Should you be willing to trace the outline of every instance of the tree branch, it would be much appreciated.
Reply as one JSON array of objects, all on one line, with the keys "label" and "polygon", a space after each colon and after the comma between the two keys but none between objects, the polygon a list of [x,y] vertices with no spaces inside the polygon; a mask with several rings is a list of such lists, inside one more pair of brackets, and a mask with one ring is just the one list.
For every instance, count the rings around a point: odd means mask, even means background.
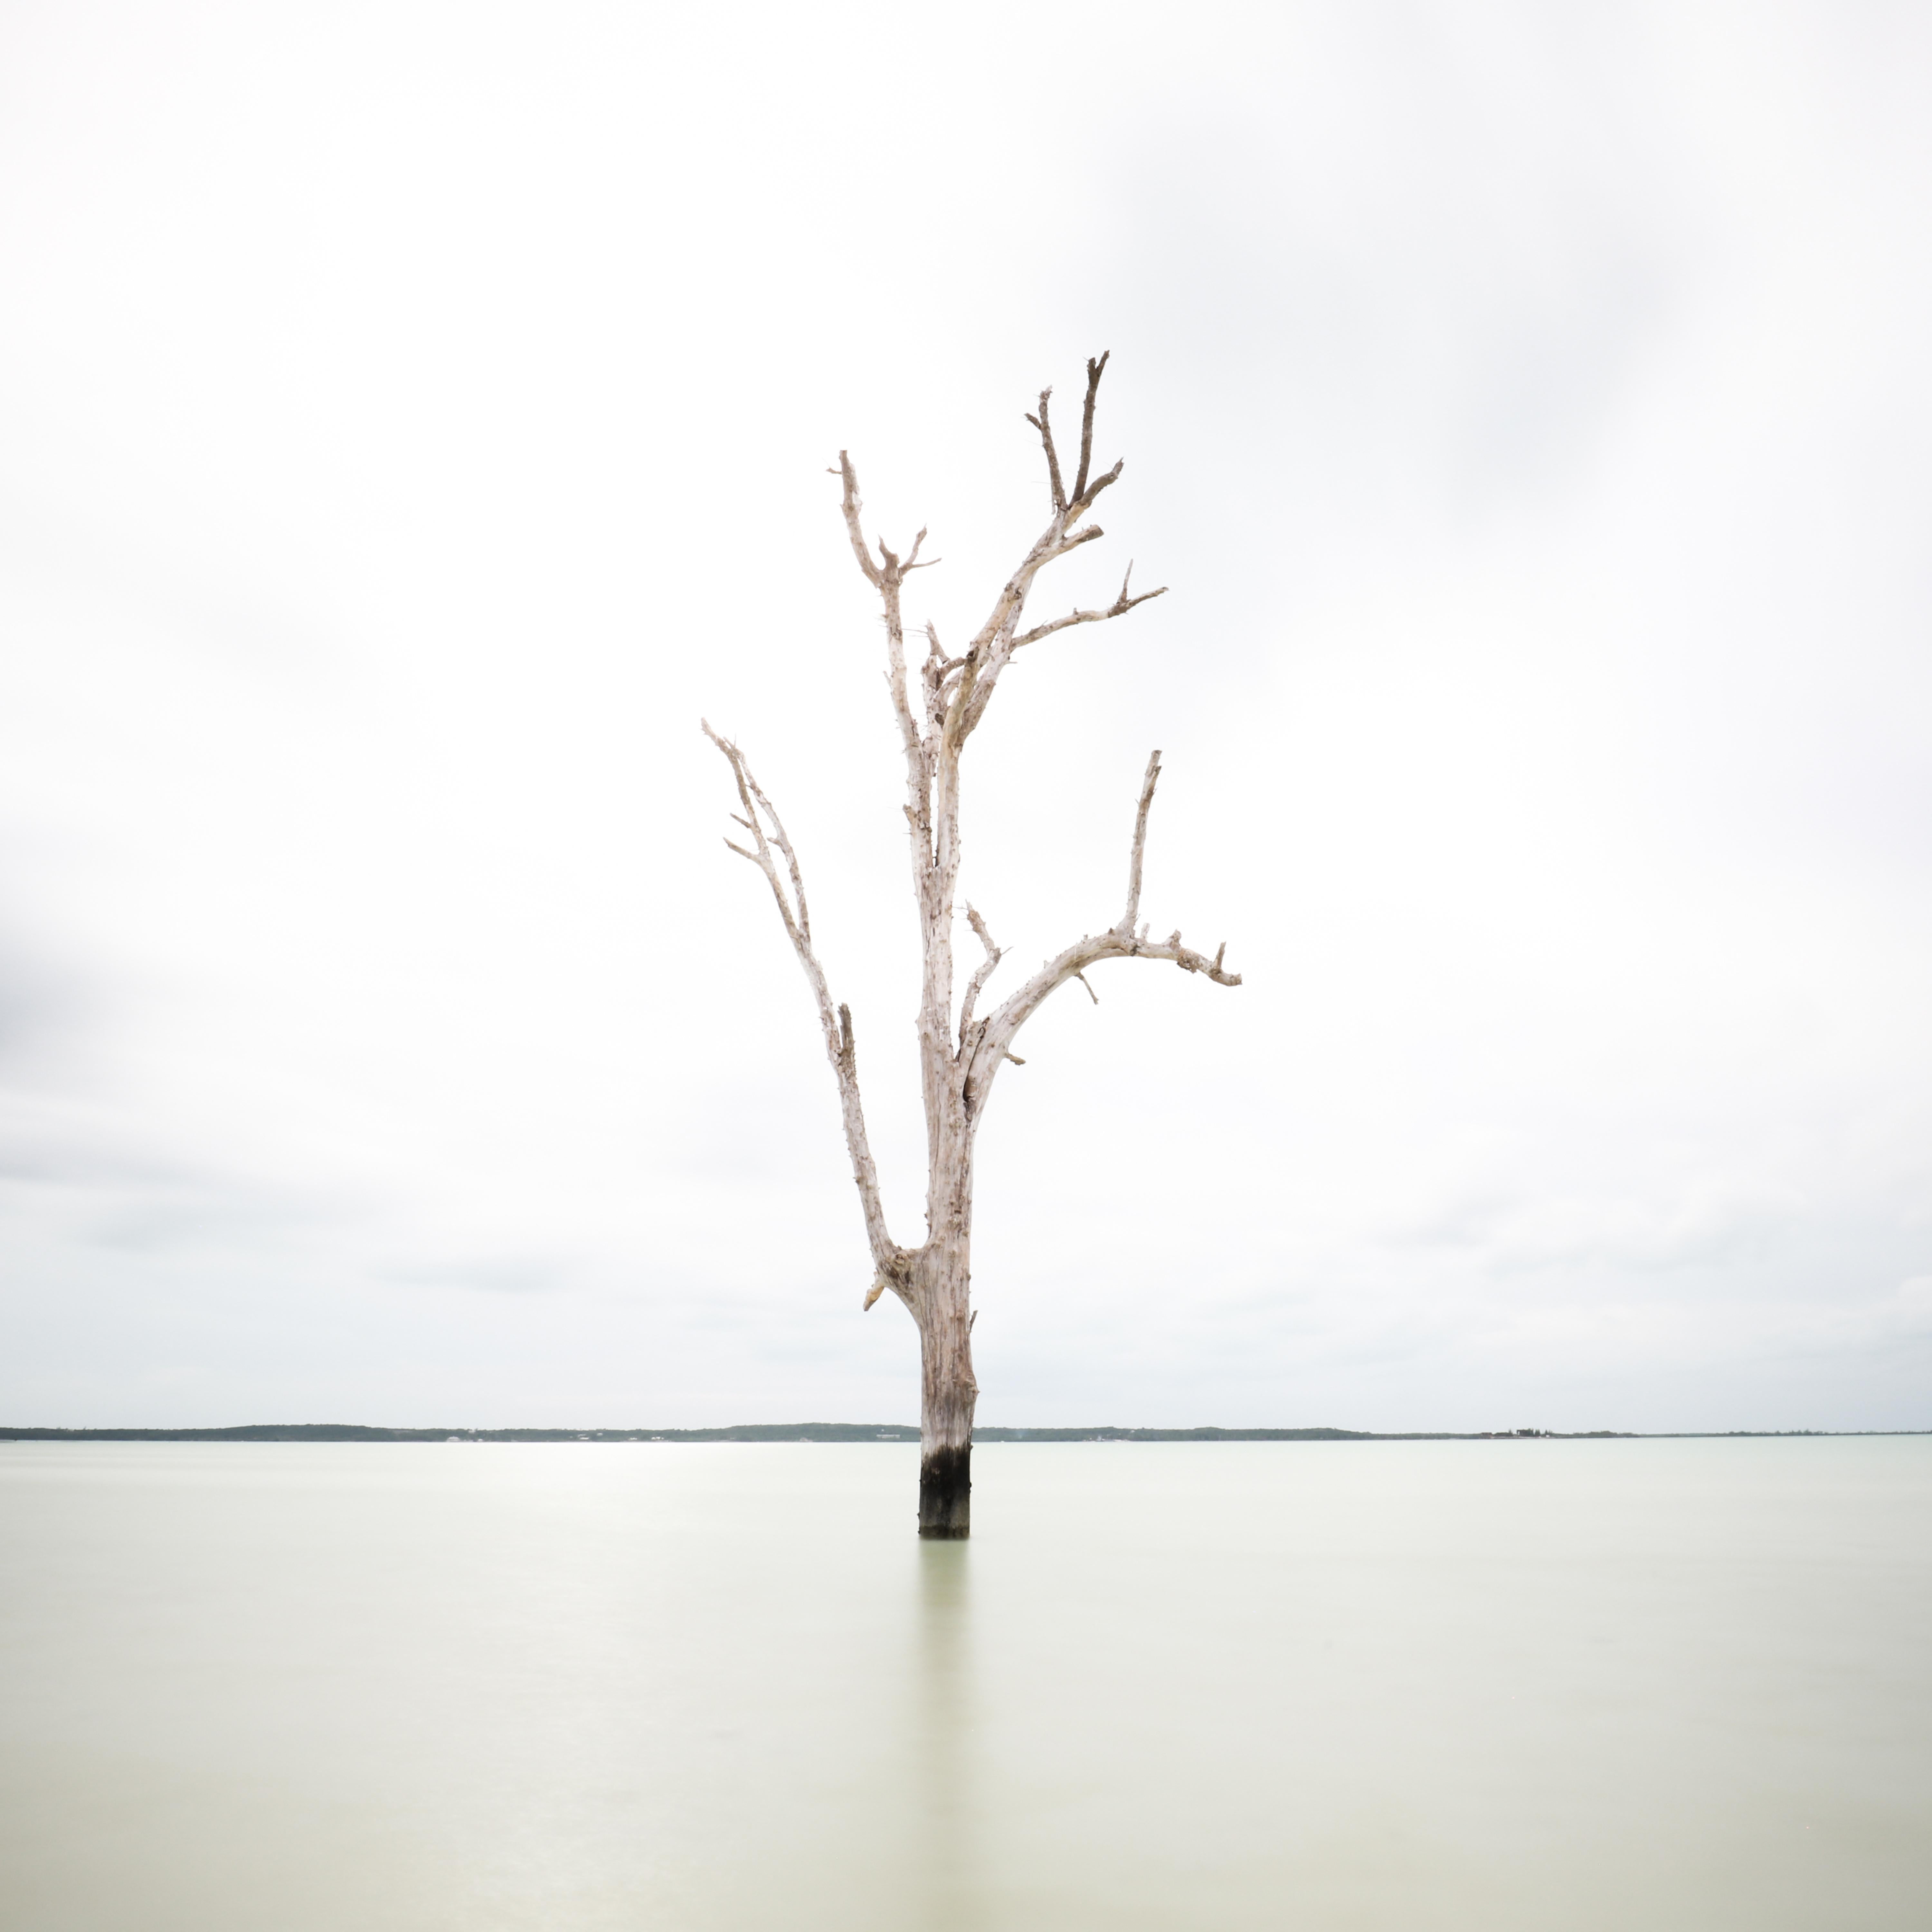
[{"label": "tree branch", "polygon": [[[758,784],[740,748],[701,720],[701,729],[730,764],[744,814],[732,815],[752,832],[755,850],[724,842],[763,872],[817,1004],[825,1046],[838,1085],[846,1139],[876,1270],[910,1304],[904,1252],[891,1239],[884,1213],[876,1168],[869,1147],[857,1078],[854,1030],[849,1006],[833,1005],[821,966],[813,949],[800,865],[777,812]],[[773,853],[774,847],[784,860],[791,890],[789,897]]]},{"label": "tree branch", "polygon": [[1098,359],[1089,358],[1087,364],[1088,383],[1083,409],[1080,464],[1072,493],[1076,501],[1084,496],[1090,464],[1093,430],[1097,394],[1101,379],[1111,351],[1103,352]]},{"label": "tree branch", "polygon": [[981,941],[988,956],[972,974],[963,997],[958,1024],[958,1036],[961,1051],[964,1052],[976,1000],[1004,956],[1002,950],[994,944],[985,922],[969,901],[966,906],[966,916],[972,930]]},{"label": "tree branch", "polygon": [[1182,944],[1178,933],[1166,941],[1155,942],[1112,931],[1101,934],[1085,936],[1052,959],[982,1023],[969,1076],[971,1107],[976,1113],[982,1108],[1000,1060],[1010,1056],[1012,1042],[1026,1022],[1061,985],[1083,976],[1087,968],[1111,958],[1132,958],[1170,962],[1186,972],[1202,974],[1216,984],[1232,987],[1243,984],[1240,974],[1227,973],[1219,963],[1225,954],[1225,944],[1213,959]]},{"label": "tree branch", "polygon": [[[917,560],[928,531],[922,527],[903,563],[881,538],[876,541],[880,561],[874,562],[864,532],[856,472],[847,452],[841,451],[838,472],[842,481],[842,512],[854,553],[868,581],[880,592],[887,637],[888,659],[886,679],[907,764],[907,817],[911,838],[916,892],[926,919],[934,916],[934,830],[932,819],[932,746],[921,732],[910,702],[904,653],[902,591],[904,575],[913,568],[929,567]],[[928,723],[933,710],[932,654],[938,650],[936,634],[928,625],[931,650],[920,672],[928,697]]]},{"label": "tree branch", "polygon": [[1064,514],[1068,508],[1055,447],[1050,427],[1048,407],[1052,391],[1050,387],[1040,393],[1038,416],[1028,415],[1025,419],[1040,432],[1047,460],[1052,500],[1055,512]]},{"label": "tree branch", "polygon": [[1015,650],[1070,626],[1106,621],[1123,616],[1138,605],[1166,593],[1166,586],[1138,596],[1129,595],[1132,564],[1129,565],[1119,596],[1112,604],[1104,610],[1089,610],[1076,608],[1072,614],[1035,627],[1013,638],[1011,648]]},{"label": "tree branch", "polygon": [[854,470],[846,452],[840,451],[838,473],[842,480],[842,513],[855,557],[868,580],[877,586],[882,582],[879,570],[872,560],[861,524],[862,504]]},{"label": "tree branch", "polygon": [[1086,512],[1100,494],[1113,484],[1124,472],[1124,460],[1118,460],[1112,470],[1089,483],[1086,489],[1070,506],[1070,520],[1076,520]]},{"label": "tree branch", "polygon": [[1070,626],[1119,616],[1160,591],[1134,598],[1124,580],[1120,596],[1106,611],[1078,611],[1021,634],[1020,622],[1033,582],[1043,566],[1102,535],[1098,527],[1075,530],[1100,494],[1119,478],[1124,466],[1120,461],[1098,478],[1091,476],[1093,430],[1099,386],[1108,355],[1089,359],[1088,388],[1082,412],[1082,455],[1072,497],[1066,494],[1049,420],[1050,389],[1042,392],[1038,415],[1025,418],[1039,431],[1047,458],[1054,508],[1052,519],[1003,587],[991,613],[964,652],[964,665],[946,706],[942,741],[956,754],[982,718],[998,681],[1016,649]]},{"label": "tree branch", "polygon": [[[1130,568],[1118,598],[1105,610],[1080,610],[1022,634],[1018,628],[1031,585],[1041,568],[1103,534],[1098,527],[1074,530],[1100,494],[1122,475],[1121,462],[1099,477],[1092,476],[1093,435],[1099,386],[1111,352],[1088,359],[1087,392],[1083,402],[1080,463],[1071,500],[1066,493],[1050,421],[1051,388],[1040,392],[1037,414],[1025,417],[1040,434],[1047,461],[1054,512],[1051,521],[1003,587],[990,615],[958,659],[940,660],[937,680],[926,668],[928,733],[940,740],[941,753],[956,756],[983,716],[997,683],[1014,650],[1066,627],[1117,617],[1163,591],[1132,596]],[[914,826],[921,826],[938,768],[922,761],[920,733],[904,688],[899,597],[904,576],[914,568],[929,567],[919,556],[923,530],[903,563],[880,542],[876,561],[864,535],[860,489],[848,452],[841,451],[837,473],[842,480],[842,513],[854,554],[862,572],[885,599],[892,662],[892,694],[917,799],[910,802]],[[936,828],[926,825],[923,867],[929,873],[934,866]],[[929,920],[936,911],[922,894],[922,906]]]},{"label": "tree branch", "polygon": [[932,725],[941,708],[937,692],[944,668],[934,632],[928,626],[928,653],[920,669],[930,728],[922,735],[910,702],[904,653],[902,591],[905,575],[916,567],[926,532],[922,529],[904,562],[882,539],[874,539],[878,562],[866,544],[855,472],[847,452],[841,452],[842,511],[854,553],[883,601],[888,652],[887,682],[906,758],[906,806],[916,900],[920,910],[922,986],[918,1023],[930,1159],[937,1161],[947,1100],[953,1082],[952,939],[953,892],[958,862],[957,744]]},{"label": "tree branch", "polygon": [[1085,936],[1043,964],[1031,978],[979,1025],[964,1082],[969,1109],[975,1116],[982,1109],[993,1082],[1021,1028],[1054,992],[1072,979],[1084,980],[1085,969],[1108,958],[1140,958],[1171,962],[1189,973],[1203,974],[1217,985],[1238,986],[1241,976],[1224,970],[1225,941],[1212,958],[1184,946],[1178,928],[1165,941],[1150,942],[1144,924],[1136,931],[1148,820],[1160,772],[1160,752],[1151,755],[1138,801],[1130,861],[1128,908],[1120,923],[1103,934]]},{"label": "tree branch", "polygon": [[1148,818],[1160,770],[1160,753],[1157,748],[1150,754],[1139,800],[1130,856],[1129,884],[1126,909],[1118,930],[1131,933],[1138,915],[1142,889],[1143,860]]}]

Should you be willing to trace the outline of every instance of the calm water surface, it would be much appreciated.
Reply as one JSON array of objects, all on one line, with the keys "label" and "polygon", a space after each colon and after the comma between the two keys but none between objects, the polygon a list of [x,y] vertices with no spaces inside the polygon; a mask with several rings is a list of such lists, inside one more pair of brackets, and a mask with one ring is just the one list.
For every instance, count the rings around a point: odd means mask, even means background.
[{"label": "calm water surface", "polygon": [[916,1451],[900,1446],[0,1445],[0,1922],[10,1932],[1080,1932],[1082,1928],[1521,1932],[1908,1932],[1932,1924],[1932,1439],[1689,1442],[998,1446],[978,1454],[972,1544],[922,1546],[912,1534]]}]

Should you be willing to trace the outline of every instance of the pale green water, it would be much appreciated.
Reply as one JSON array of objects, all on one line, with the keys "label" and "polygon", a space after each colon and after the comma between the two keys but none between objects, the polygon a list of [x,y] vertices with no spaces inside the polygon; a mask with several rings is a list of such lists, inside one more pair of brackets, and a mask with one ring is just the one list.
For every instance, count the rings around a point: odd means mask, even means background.
[{"label": "pale green water", "polygon": [[996,1447],[976,1456],[974,1541],[922,1547],[911,1534],[915,1452],[892,1447],[0,1445],[0,1923],[10,1932],[454,1932],[622,1928],[642,1932],[1081,1932],[1086,1928],[1517,1932],[1910,1932],[1932,1924],[1932,1440]]}]

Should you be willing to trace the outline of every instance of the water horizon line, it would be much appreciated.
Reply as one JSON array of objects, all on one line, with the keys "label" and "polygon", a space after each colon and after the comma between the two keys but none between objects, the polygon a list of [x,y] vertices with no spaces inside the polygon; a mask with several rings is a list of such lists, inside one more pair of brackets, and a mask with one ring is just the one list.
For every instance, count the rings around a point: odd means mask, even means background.
[{"label": "water horizon line", "polygon": [[[917,1444],[920,1432],[916,1424],[837,1423],[747,1424],[694,1428],[477,1428],[464,1426],[398,1426],[333,1423],[304,1423],[179,1427],[0,1426],[0,1442],[375,1443],[716,1443]],[[1329,1426],[1160,1428],[1108,1425],[1023,1426],[976,1426],[972,1438],[976,1445],[1097,1442],[1305,1442],[1780,1439],[1924,1436],[1932,1429],[1656,1430],[1566,1430],[1522,1427],[1474,1431],[1429,1430],[1372,1431]]]}]

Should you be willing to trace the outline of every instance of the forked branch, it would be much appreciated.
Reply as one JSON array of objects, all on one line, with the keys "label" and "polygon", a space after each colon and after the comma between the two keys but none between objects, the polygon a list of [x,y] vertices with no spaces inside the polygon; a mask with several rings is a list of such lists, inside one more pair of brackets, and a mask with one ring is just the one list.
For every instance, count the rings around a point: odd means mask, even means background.
[{"label": "forked branch", "polygon": [[[1079,465],[1069,496],[1051,422],[1051,388],[1041,392],[1036,412],[1025,417],[1041,436],[1054,512],[1048,525],[1006,583],[986,620],[957,657],[944,657],[934,639],[920,674],[926,701],[925,732],[915,721],[904,658],[901,594],[904,578],[913,569],[930,567],[919,559],[919,540],[903,562],[881,542],[866,538],[856,474],[848,454],[842,451],[836,472],[842,482],[842,513],[855,560],[884,602],[888,635],[888,679],[908,760],[916,863],[942,864],[940,830],[926,820],[933,787],[946,757],[956,758],[983,716],[999,679],[1016,650],[1067,628],[1117,618],[1165,592],[1130,592],[1131,564],[1117,598],[1104,609],[1082,609],[1022,632],[1020,627],[1032,584],[1042,568],[1105,534],[1097,526],[1076,528],[1099,496],[1123,474],[1120,462],[1097,477],[1093,474],[1093,439],[1099,387],[1109,355],[1088,359],[1082,411]],[[930,920],[943,898],[921,885],[922,905]]]},{"label": "forked branch", "polygon": [[[849,1006],[834,1004],[812,944],[801,868],[777,812],[759,785],[740,748],[700,720],[701,729],[730,765],[743,812],[731,814],[754,842],[749,848],[727,837],[728,847],[756,866],[764,874],[817,1004],[826,1051],[838,1084],[846,1139],[878,1276],[905,1297],[903,1251],[890,1239],[884,1213],[875,1164],[869,1148],[856,1075],[855,1041]],[[785,862],[782,876],[777,860]]]},{"label": "forked branch", "polygon": [[1086,935],[1046,963],[1027,982],[978,1025],[968,1058],[964,1083],[969,1106],[975,1115],[982,1108],[992,1082],[1020,1029],[1059,986],[1076,979],[1093,994],[1084,977],[1086,969],[1106,959],[1130,958],[1171,962],[1189,973],[1202,974],[1216,984],[1234,987],[1242,983],[1240,976],[1224,970],[1225,941],[1211,958],[1185,946],[1178,928],[1163,940],[1150,940],[1144,923],[1136,929],[1148,818],[1160,773],[1160,752],[1150,755],[1138,801],[1130,855],[1126,911],[1118,925],[1100,934]]},{"label": "forked branch", "polygon": [[[714,732],[706,720],[700,719],[701,729],[731,765],[744,814],[732,814],[733,820],[752,835],[756,849],[748,850],[727,837],[727,848],[758,866],[766,876],[786,929],[800,956],[814,970],[817,964],[812,952],[809,916],[799,862],[778,816],[736,746]],[[774,846],[785,860],[791,888],[788,898],[772,855]]]},{"label": "forked branch", "polygon": [[970,976],[962,1000],[958,1024],[958,1039],[962,1050],[964,1048],[978,998],[1004,955],[1002,950],[996,945],[982,917],[968,902],[965,912],[970,928],[980,940],[987,956]]},{"label": "forked branch", "polygon": [[1104,534],[1097,526],[1076,529],[1100,495],[1119,478],[1124,466],[1120,461],[1097,477],[1092,474],[1093,430],[1099,386],[1108,356],[1104,354],[1088,362],[1087,392],[1083,405],[1081,460],[1071,497],[1065,489],[1049,416],[1051,390],[1042,392],[1038,414],[1027,418],[1040,433],[1047,460],[1054,513],[1048,525],[1003,587],[989,615],[963,654],[963,670],[952,688],[946,717],[944,741],[956,752],[982,720],[1000,676],[1016,650],[1072,625],[1106,621],[1161,593],[1159,590],[1135,597],[1125,579],[1119,596],[1106,610],[1082,610],[1022,632],[1020,629],[1028,596],[1041,568]]}]

